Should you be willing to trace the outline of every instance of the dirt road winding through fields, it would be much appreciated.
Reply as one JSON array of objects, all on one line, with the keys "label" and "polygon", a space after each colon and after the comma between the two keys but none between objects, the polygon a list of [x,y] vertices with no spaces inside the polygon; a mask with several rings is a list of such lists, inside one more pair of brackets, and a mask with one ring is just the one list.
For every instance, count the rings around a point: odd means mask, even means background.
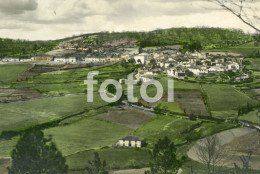
[{"label": "dirt road winding through fields", "polygon": [[[228,167],[234,167],[234,163],[239,164],[237,165],[241,166],[240,156],[245,155],[246,151],[246,147],[253,146],[258,150],[254,150],[251,158],[250,165],[252,169],[260,170],[260,141],[259,143],[260,132],[258,132],[254,129],[246,128],[235,128],[237,129],[233,129],[221,132],[217,134],[216,134],[220,141],[221,145],[223,148],[225,152],[225,156],[219,164]],[[189,158],[190,158],[196,161],[200,161],[198,157],[196,152],[197,150],[197,145],[204,141],[205,141],[205,139],[201,139],[189,150],[187,154]],[[251,138],[252,140],[249,139]]]}]

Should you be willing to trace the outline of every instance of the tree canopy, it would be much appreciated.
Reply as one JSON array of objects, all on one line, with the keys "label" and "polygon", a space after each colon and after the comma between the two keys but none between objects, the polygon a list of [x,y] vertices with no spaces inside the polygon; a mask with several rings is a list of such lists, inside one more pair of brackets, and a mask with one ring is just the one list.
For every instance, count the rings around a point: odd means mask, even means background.
[{"label": "tree canopy", "polygon": [[68,166],[65,163],[65,159],[62,155],[58,150],[53,142],[49,139],[44,138],[43,132],[39,131],[34,131],[30,132],[27,132],[22,135],[19,140],[17,144],[11,153],[12,161],[11,167],[7,170],[9,174],[66,174],[68,170]]}]

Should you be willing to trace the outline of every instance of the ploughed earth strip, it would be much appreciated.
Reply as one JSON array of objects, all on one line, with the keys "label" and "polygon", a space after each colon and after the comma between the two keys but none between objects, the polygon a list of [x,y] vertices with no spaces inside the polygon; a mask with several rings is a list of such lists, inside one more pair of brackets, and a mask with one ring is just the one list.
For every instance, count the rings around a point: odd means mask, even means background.
[{"label": "ploughed earth strip", "polygon": [[19,101],[28,100],[36,98],[39,98],[43,96],[37,91],[31,88],[0,88],[0,103],[5,103]]},{"label": "ploughed earth strip", "polygon": [[120,124],[133,129],[136,129],[140,127],[147,122],[153,119],[153,117],[140,111],[129,109],[113,109],[107,112],[96,116],[96,119],[101,120],[107,121]]},{"label": "ploughed earth strip", "polygon": [[31,68],[27,71],[19,75],[14,81],[25,81],[30,79],[35,76],[39,75],[43,73],[53,72],[57,72],[65,70],[77,69],[84,68],[90,68],[91,66],[86,64],[76,65],[71,65],[67,64],[69,65],[36,65]]}]

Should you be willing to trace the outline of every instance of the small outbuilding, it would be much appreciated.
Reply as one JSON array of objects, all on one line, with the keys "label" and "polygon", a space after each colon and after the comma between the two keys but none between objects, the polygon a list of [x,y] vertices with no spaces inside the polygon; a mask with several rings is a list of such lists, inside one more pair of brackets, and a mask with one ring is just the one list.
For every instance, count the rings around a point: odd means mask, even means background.
[{"label": "small outbuilding", "polygon": [[117,144],[120,147],[135,147],[139,148],[144,147],[146,143],[145,144],[145,139],[140,138],[136,136],[131,135],[129,136],[128,136],[119,140]]}]

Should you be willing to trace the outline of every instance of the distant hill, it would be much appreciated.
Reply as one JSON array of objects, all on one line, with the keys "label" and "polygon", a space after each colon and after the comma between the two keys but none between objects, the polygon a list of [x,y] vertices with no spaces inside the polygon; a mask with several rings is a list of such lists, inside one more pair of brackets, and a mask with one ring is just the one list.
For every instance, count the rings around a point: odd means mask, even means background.
[{"label": "distant hill", "polygon": [[27,57],[33,55],[37,53],[43,53],[47,52],[51,50],[60,42],[59,40],[51,41],[32,41],[20,40],[6,39],[0,38],[0,58],[7,57],[5,56],[22,57]]},{"label": "distant hill", "polygon": [[117,32],[109,33],[107,32],[86,36],[85,43],[92,43],[97,44],[102,43],[116,39],[129,38],[133,38],[138,40],[137,45],[143,48],[146,47],[161,46],[170,45],[174,45],[178,44],[183,46],[184,49],[194,49],[191,47],[200,47],[203,49],[212,49],[223,48],[231,46],[236,46],[244,44],[252,41],[255,39],[250,35],[246,34],[240,30],[231,29],[211,28],[173,28],[169,29],[161,29],[149,32]]},{"label": "distant hill", "polygon": [[[148,47],[152,47],[170,45],[181,45],[183,50],[188,50],[192,51],[195,50],[208,49],[206,50],[214,49],[218,49],[238,46],[255,41],[253,36],[245,33],[240,30],[231,29],[211,28],[173,28],[169,29],[159,29],[154,31],[146,32],[104,32],[92,34],[85,34],[80,36],[84,38],[81,44],[90,44],[94,45],[109,42],[115,40],[127,38],[136,39],[137,41],[137,45],[143,48]],[[51,50],[62,40],[46,41],[27,41],[23,40],[1,39],[0,37],[0,58],[7,56],[26,57],[38,53],[43,53],[47,52]],[[64,40],[68,40],[74,37],[62,39]]]}]

